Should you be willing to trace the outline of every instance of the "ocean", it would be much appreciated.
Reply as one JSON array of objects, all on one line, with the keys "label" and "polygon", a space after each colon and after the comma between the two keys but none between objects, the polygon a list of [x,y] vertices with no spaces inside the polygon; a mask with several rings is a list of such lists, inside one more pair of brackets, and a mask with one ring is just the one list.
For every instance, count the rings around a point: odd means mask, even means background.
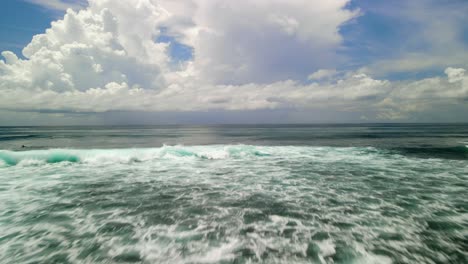
[{"label": "ocean", "polygon": [[350,124],[346,125],[248,125],[180,126],[90,127],[0,127],[0,263],[468,263],[468,124]]}]

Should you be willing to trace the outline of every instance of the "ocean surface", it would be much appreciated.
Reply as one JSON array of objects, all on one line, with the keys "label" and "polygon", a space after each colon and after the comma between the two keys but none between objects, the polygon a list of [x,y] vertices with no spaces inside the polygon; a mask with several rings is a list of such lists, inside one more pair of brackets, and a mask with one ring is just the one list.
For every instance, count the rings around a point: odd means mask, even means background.
[{"label": "ocean surface", "polygon": [[468,263],[468,125],[430,124],[381,124],[377,125],[272,125],[100,127],[0,127],[0,263]]}]

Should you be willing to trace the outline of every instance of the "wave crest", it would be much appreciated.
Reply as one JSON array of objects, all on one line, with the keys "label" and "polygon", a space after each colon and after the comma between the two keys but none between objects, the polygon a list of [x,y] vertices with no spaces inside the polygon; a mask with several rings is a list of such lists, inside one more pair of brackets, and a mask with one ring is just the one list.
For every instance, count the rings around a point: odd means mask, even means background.
[{"label": "wave crest", "polygon": [[44,150],[14,151],[4,150],[0,151],[0,163],[8,166],[12,166],[20,164],[53,163],[65,162],[78,163],[92,163],[96,162],[101,163],[128,163],[149,161],[159,159],[170,159],[191,158],[211,160],[248,157],[256,157],[269,156],[270,154],[259,151],[255,146],[241,145],[235,146],[196,146],[192,147],[176,146],[164,146],[159,148],[131,149],[54,149]]}]

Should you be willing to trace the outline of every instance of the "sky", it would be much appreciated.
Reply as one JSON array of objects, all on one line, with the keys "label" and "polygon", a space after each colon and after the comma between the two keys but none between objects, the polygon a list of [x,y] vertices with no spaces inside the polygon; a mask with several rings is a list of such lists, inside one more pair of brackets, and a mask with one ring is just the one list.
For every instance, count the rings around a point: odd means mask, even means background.
[{"label": "sky", "polygon": [[464,0],[327,0],[263,0],[241,1],[219,0],[76,0],[5,0],[0,3],[2,11],[0,18],[0,125],[98,125],[252,123],[358,123],[381,122],[468,122],[468,1]]}]

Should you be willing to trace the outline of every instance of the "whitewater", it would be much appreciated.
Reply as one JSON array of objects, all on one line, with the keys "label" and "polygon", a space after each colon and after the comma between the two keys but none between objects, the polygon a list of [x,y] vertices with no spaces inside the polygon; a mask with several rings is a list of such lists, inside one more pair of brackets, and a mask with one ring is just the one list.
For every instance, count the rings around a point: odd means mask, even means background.
[{"label": "whitewater", "polygon": [[[84,147],[72,140],[60,147],[12,148],[0,150],[0,258],[2,263],[466,263],[468,243],[468,150],[462,138],[454,135],[457,145],[427,145],[418,148],[413,144],[397,144],[399,148],[384,144],[356,144],[356,138],[337,144],[293,144],[289,141],[264,141],[260,144],[241,144],[227,142],[220,144],[173,144],[143,147],[133,141],[134,147],[117,147],[122,143],[103,144],[98,148]],[[5,145],[42,145],[48,141],[39,135],[40,139],[17,141],[5,140]],[[71,139],[70,134],[55,131],[54,137]],[[288,128],[288,139],[294,129]],[[21,138],[17,129],[12,134]],[[276,130],[268,135],[279,135]],[[421,136],[406,141],[420,140]],[[106,129],[106,138],[112,138]]]}]

